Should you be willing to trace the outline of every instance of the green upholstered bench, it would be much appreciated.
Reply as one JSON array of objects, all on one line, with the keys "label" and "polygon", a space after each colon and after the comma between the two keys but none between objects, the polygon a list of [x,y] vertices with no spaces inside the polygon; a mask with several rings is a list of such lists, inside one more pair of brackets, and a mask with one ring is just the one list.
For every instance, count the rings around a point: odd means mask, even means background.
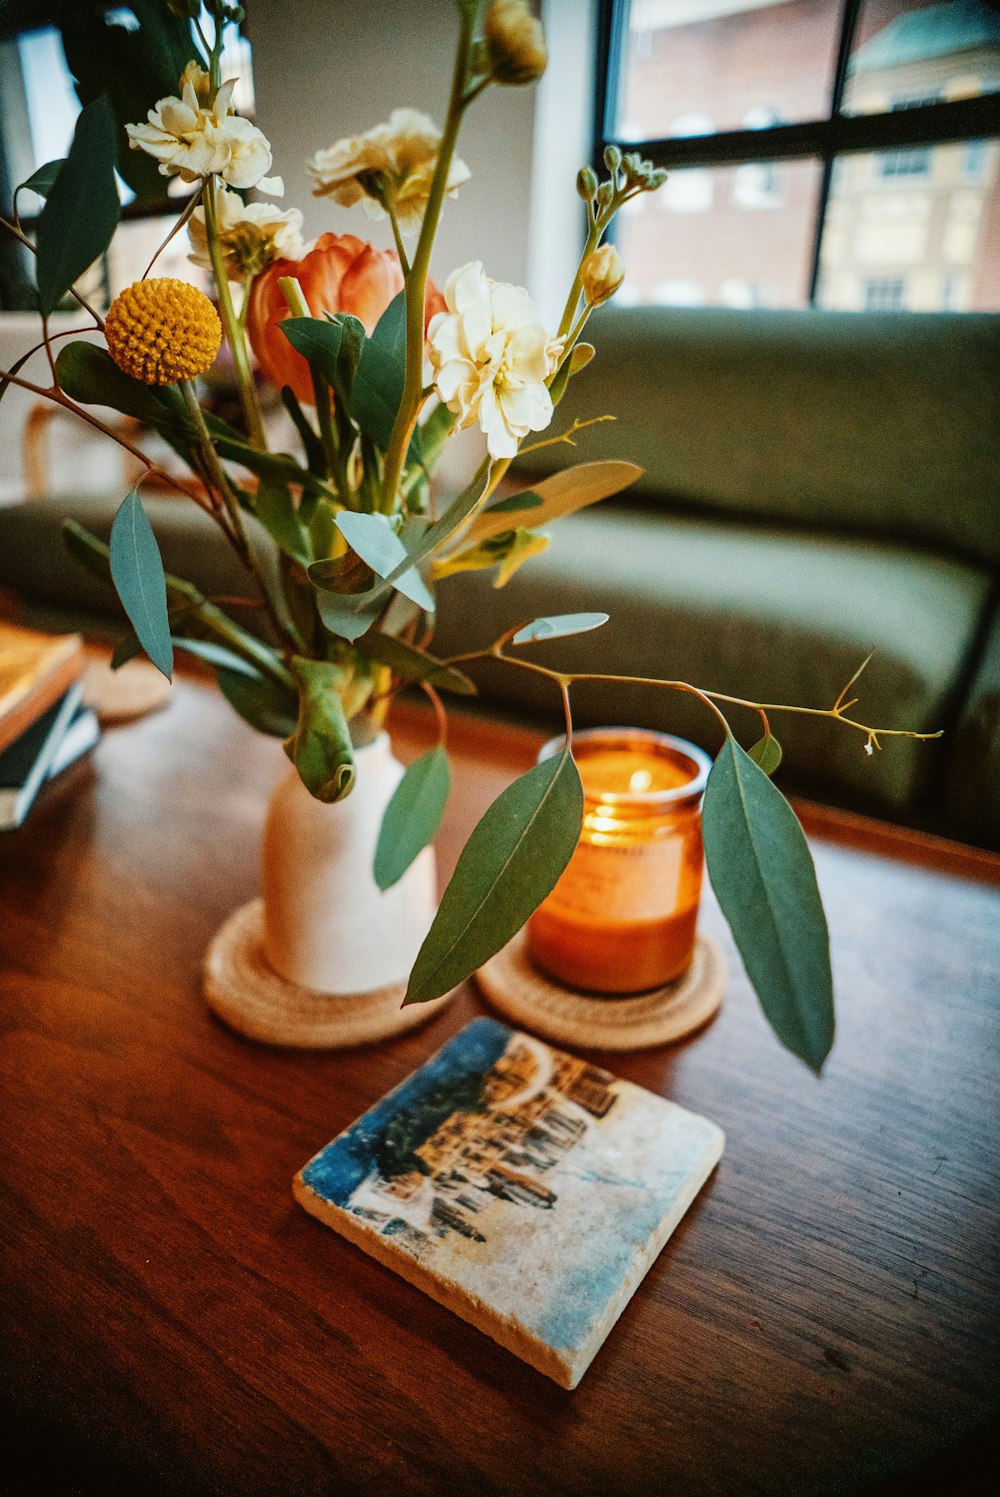
[{"label": "green upholstered bench", "polygon": [[[772,720],[786,753],[779,776],[785,787],[989,845],[1000,845],[1000,628],[996,621],[1000,533],[1000,317],[980,315],[842,314],[614,308],[612,304],[593,319],[599,359],[573,383],[553,426],[611,411],[618,421],[580,434],[576,452],[557,446],[517,464],[526,485],[554,466],[606,455],[634,458],[646,471],[632,491],[553,526],[551,547],[498,592],[484,572],[446,579],[436,648],[446,652],[489,640],[516,619],[600,607],[612,616],[606,629],[543,647],[546,659],[574,668],[671,677],[762,700],[828,705],[869,650],[876,652],[859,686],[865,721],[947,732],[930,745],[887,739],[881,753],[865,756],[863,737],[827,722],[788,714]],[[60,552],[56,532],[66,513],[106,536],[119,496],[54,497],[0,510],[0,581],[39,605],[107,619],[116,603]],[[243,592],[246,586],[216,531],[194,505],[155,496],[146,502],[167,566],[211,593]],[[659,725],[714,747],[718,730],[692,699],[649,689],[590,686],[577,691],[577,720]],[[485,704],[560,726],[559,704],[544,682],[490,665],[478,673]],[[739,725],[749,741],[758,724],[749,714]]]},{"label": "green upholstered bench", "polygon": [[[675,677],[754,699],[828,705],[867,653],[876,652],[858,687],[865,721],[947,732],[940,742],[922,745],[890,739],[869,759],[860,736],[815,719],[775,715],[773,725],[787,752],[781,776],[794,788],[993,845],[1000,844],[1000,643],[986,649],[995,615],[1000,539],[1000,317],[988,315],[852,314],[615,308],[601,309],[591,324],[599,357],[573,384],[557,415],[556,429],[609,411],[617,422],[580,433],[573,460],[602,455],[632,457],[646,472],[626,494],[553,527],[553,546],[496,595],[484,573],[452,579],[437,643],[445,650],[512,617],[585,607],[604,608],[613,618],[606,630],[549,648],[566,666]],[[617,719],[663,725],[712,745],[714,728],[698,704],[658,692],[594,687],[578,694],[581,721]],[[484,688],[541,709],[545,683],[503,676],[493,667]],[[519,464],[526,482],[568,459],[566,448],[555,446]]]}]

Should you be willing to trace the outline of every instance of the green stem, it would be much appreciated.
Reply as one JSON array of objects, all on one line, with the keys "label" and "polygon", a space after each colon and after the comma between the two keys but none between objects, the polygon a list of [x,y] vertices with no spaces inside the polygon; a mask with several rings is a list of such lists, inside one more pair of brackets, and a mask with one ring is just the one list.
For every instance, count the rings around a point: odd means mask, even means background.
[{"label": "green stem", "polygon": [[223,326],[233,358],[241,404],[251,445],[266,452],[267,446],[262,419],[255,391],[246,340],[235,313],[226,271],[225,258],[218,238],[216,203],[216,178],[212,175],[204,181],[204,204],[206,233]]},{"label": "green stem", "polygon": [[384,465],[382,489],[384,511],[392,512],[410,440],[422,404],[425,299],[431,252],[444,199],[453,155],[466,105],[465,91],[475,18],[475,9],[464,5],[460,13],[460,29],[449,106],[427,204],[416,249],[406,283],[406,361],[403,391]]},{"label": "green stem", "polygon": [[239,503],[227,474],[223,468],[213,444],[193,384],[189,381],[182,381],[179,387],[196,434],[203,463],[223,502],[232,529],[234,544],[242,562],[253,578],[272,622],[278,633],[288,644],[292,642],[282,622],[280,611],[272,598],[268,588],[256,565],[246,533]]}]

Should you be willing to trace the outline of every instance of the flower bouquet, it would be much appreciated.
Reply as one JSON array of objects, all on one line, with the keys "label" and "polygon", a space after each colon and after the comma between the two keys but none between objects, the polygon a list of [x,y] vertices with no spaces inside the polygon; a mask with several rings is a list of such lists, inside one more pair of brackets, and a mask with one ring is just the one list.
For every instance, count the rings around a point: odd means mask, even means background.
[{"label": "flower bouquet", "polygon": [[[526,290],[493,281],[479,261],[452,269],[439,290],[428,274],[439,219],[471,173],[456,151],[463,119],[487,88],[530,85],[546,68],[545,35],[524,0],[456,0],[456,56],[443,128],[412,109],[397,109],[386,123],[318,151],[308,167],[318,195],[389,221],[396,250],[380,251],[352,236],[323,235],[306,252],[300,211],[274,205],[282,190],[264,134],[234,110],[232,83],[221,75],[222,28],[243,18],[230,0],[166,0],[144,21],[165,88],[142,121],[125,117],[113,87],[83,107],[67,159],[45,165],[26,184],[46,199],[32,244],[15,219],[4,226],[35,252],[42,342],[50,382],[27,380],[20,361],[4,378],[52,399],[121,442],[92,409],[110,406],[159,433],[190,468],[190,479],[163,472],[136,447],[145,474],[173,483],[212,517],[242,562],[268,627],[252,633],[184,579],[166,574],[136,486],[118,509],[108,547],[68,520],[64,539],[81,562],[115,587],[132,628],[115,653],[119,664],[141,649],[169,677],[176,648],[207,661],[232,707],[256,729],[280,738],[304,785],[319,802],[336,802],[353,791],[356,750],[377,734],[398,691],[421,688],[436,706],[442,742],[408,769],[387,808],[374,866],[379,887],[390,888],[437,833],[449,790],[442,695],[475,691],[463,665],[487,657],[547,678],[566,718],[563,746],[507,788],[471,834],[411,971],[405,1003],[427,1003],[452,989],[510,940],[554,886],[578,842],[584,798],[571,744],[574,676],[539,661],[534,645],[604,624],[597,612],[518,620],[497,640],[471,640],[463,655],[442,660],[431,650],[441,582],[461,570],[493,568],[497,587],[546,546],[553,521],[624,488],[640,471],[625,462],[579,464],[527,489],[516,484],[518,455],[544,444],[564,392],[595,354],[583,335],[591,317],[621,284],[625,267],[606,235],[622,205],[661,186],[665,172],[609,146],[601,174],[585,164],[577,179],[587,233],[558,328],[545,329]],[[767,1018],[783,1043],[818,1071],[833,1040],[833,1000],[826,924],[808,849],[795,815],[769,779],[781,756],[769,719],[781,709],[667,679],[655,684],[698,697],[722,734],[704,799],[703,826],[707,869]],[[103,318],[73,286],[109,243],[120,216],[115,167],[127,174],[129,152],[191,187],[170,233],[187,228],[195,263],[211,271],[214,301],[191,284],[148,274],[117,296]],[[432,475],[449,436],[471,426],[483,435],[483,460],[462,493],[442,498]],[[244,419],[237,427],[213,415],[199,389],[226,339]],[[47,319],[66,295],[89,313],[106,346],[80,340],[57,345]],[[273,450],[253,367],[275,386],[301,450]],[[734,702],[759,712],[763,735],[746,753],[732,734],[723,709]],[[830,709],[800,707],[858,731],[870,753],[883,734],[849,716],[851,681]]]}]

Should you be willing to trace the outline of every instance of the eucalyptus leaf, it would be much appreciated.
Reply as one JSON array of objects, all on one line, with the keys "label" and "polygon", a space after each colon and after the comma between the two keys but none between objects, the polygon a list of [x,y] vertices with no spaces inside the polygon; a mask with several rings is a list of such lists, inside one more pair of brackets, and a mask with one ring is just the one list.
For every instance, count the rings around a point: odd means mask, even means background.
[{"label": "eucalyptus leaf", "polygon": [[609,615],[599,612],[582,612],[538,618],[517,631],[511,642],[516,645],[530,643],[563,637],[590,631],[603,625],[609,621]]},{"label": "eucalyptus leaf", "polygon": [[115,121],[107,100],[100,98],[85,106],[78,118],[70,151],[52,186],[36,227],[36,269],[41,315],[50,315],[75,282],[107,248],[119,221],[121,210],[114,174],[117,154]]},{"label": "eucalyptus leaf", "polygon": [[170,396],[179,396],[177,391],[156,390],[134,379],[118,368],[105,349],[83,340],[75,340],[63,345],[56,358],[56,371],[59,384],[64,393],[79,403],[107,405],[156,429],[182,451],[190,445],[184,438],[186,421],[182,403],[172,403]]},{"label": "eucalyptus leaf", "polygon": [[768,777],[772,776],[779,766],[782,759],[782,750],[780,744],[776,738],[768,732],[748,750],[748,755],[763,771]]},{"label": "eucalyptus leaf", "polygon": [[333,635],[353,643],[365,635],[381,612],[385,601],[385,592],[381,586],[350,600],[328,591],[316,591],[317,608],[324,627]]},{"label": "eucalyptus leaf", "polygon": [[134,489],[118,508],[112,527],[109,549],[111,573],[118,596],[145,652],[161,672],[170,680],[173,667],[173,654],[167,606],[166,582],[158,545],[137,493]]},{"label": "eucalyptus leaf", "polygon": [[708,777],[702,816],[706,862],[711,881],[765,1015],[781,1043],[818,1073],[831,1048],[834,1034],[834,1006],[827,925],[808,844],[790,805],[729,733]]},{"label": "eucalyptus leaf", "polygon": [[352,744],[339,692],[344,676],[342,668],[333,663],[296,656],[292,661],[293,672],[299,684],[299,708],[297,725],[284,744],[285,752],[294,764],[303,783],[314,797],[324,803],[336,802],[351,792],[356,776]]},{"label": "eucalyptus leaf", "polygon": [[441,745],[437,745],[407,768],[384,813],[374,860],[374,876],[379,888],[384,891],[399,881],[423,849],[430,844],[439,829],[450,790],[450,774],[447,757]]},{"label": "eucalyptus leaf", "polygon": [[476,695],[476,687],[469,677],[457,669],[442,662],[425,652],[387,633],[370,631],[358,642],[358,652],[373,662],[387,666],[402,679],[414,682],[424,682],[436,688],[464,695]]},{"label": "eucalyptus leaf", "polygon": [[263,680],[258,669],[231,650],[210,641],[183,638],[175,635],[172,640],[175,648],[185,651],[213,666],[258,682]]},{"label": "eucalyptus leaf", "polygon": [[416,958],[404,1003],[428,1002],[454,988],[510,940],[553,888],[576,848],[583,815],[583,789],[572,755],[566,750],[539,763],[507,788],[479,821],[462,853],[429,932]]},{"label": "eucalyptus leaf", "polygon": [[393,577],[392,585],[400,592],[426,611],[434,612],[434,599],[423,580],[415,569],[400,570],[409,559],[409,553],[386,516],[345,511],[336,516],[336,525],[350,547],[383,581]]}]

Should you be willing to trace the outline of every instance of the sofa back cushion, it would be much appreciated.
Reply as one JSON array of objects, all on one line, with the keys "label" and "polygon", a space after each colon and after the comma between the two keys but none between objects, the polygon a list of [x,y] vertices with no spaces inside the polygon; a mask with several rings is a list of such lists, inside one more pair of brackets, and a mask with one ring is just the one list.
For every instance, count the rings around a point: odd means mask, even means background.
[{"label": "sofa back cushion", "polygon": [[[579,457],[605,455],[631,458],[645,468],[644,477],[628,496],[679,501],[690,507],[921,542],[996,566],[1000,559],[1000,315],[699,310],[615,307],[613,303],[595,312],[586,334],[598,348],[595,361],[573,381],[555,417],[553,433],[573,420],[610,411],[617,421],[578,438]],[[540,451],[534,471],[563,465],[564,447]],[[530,454],[518,468],[532,472]]]}]

